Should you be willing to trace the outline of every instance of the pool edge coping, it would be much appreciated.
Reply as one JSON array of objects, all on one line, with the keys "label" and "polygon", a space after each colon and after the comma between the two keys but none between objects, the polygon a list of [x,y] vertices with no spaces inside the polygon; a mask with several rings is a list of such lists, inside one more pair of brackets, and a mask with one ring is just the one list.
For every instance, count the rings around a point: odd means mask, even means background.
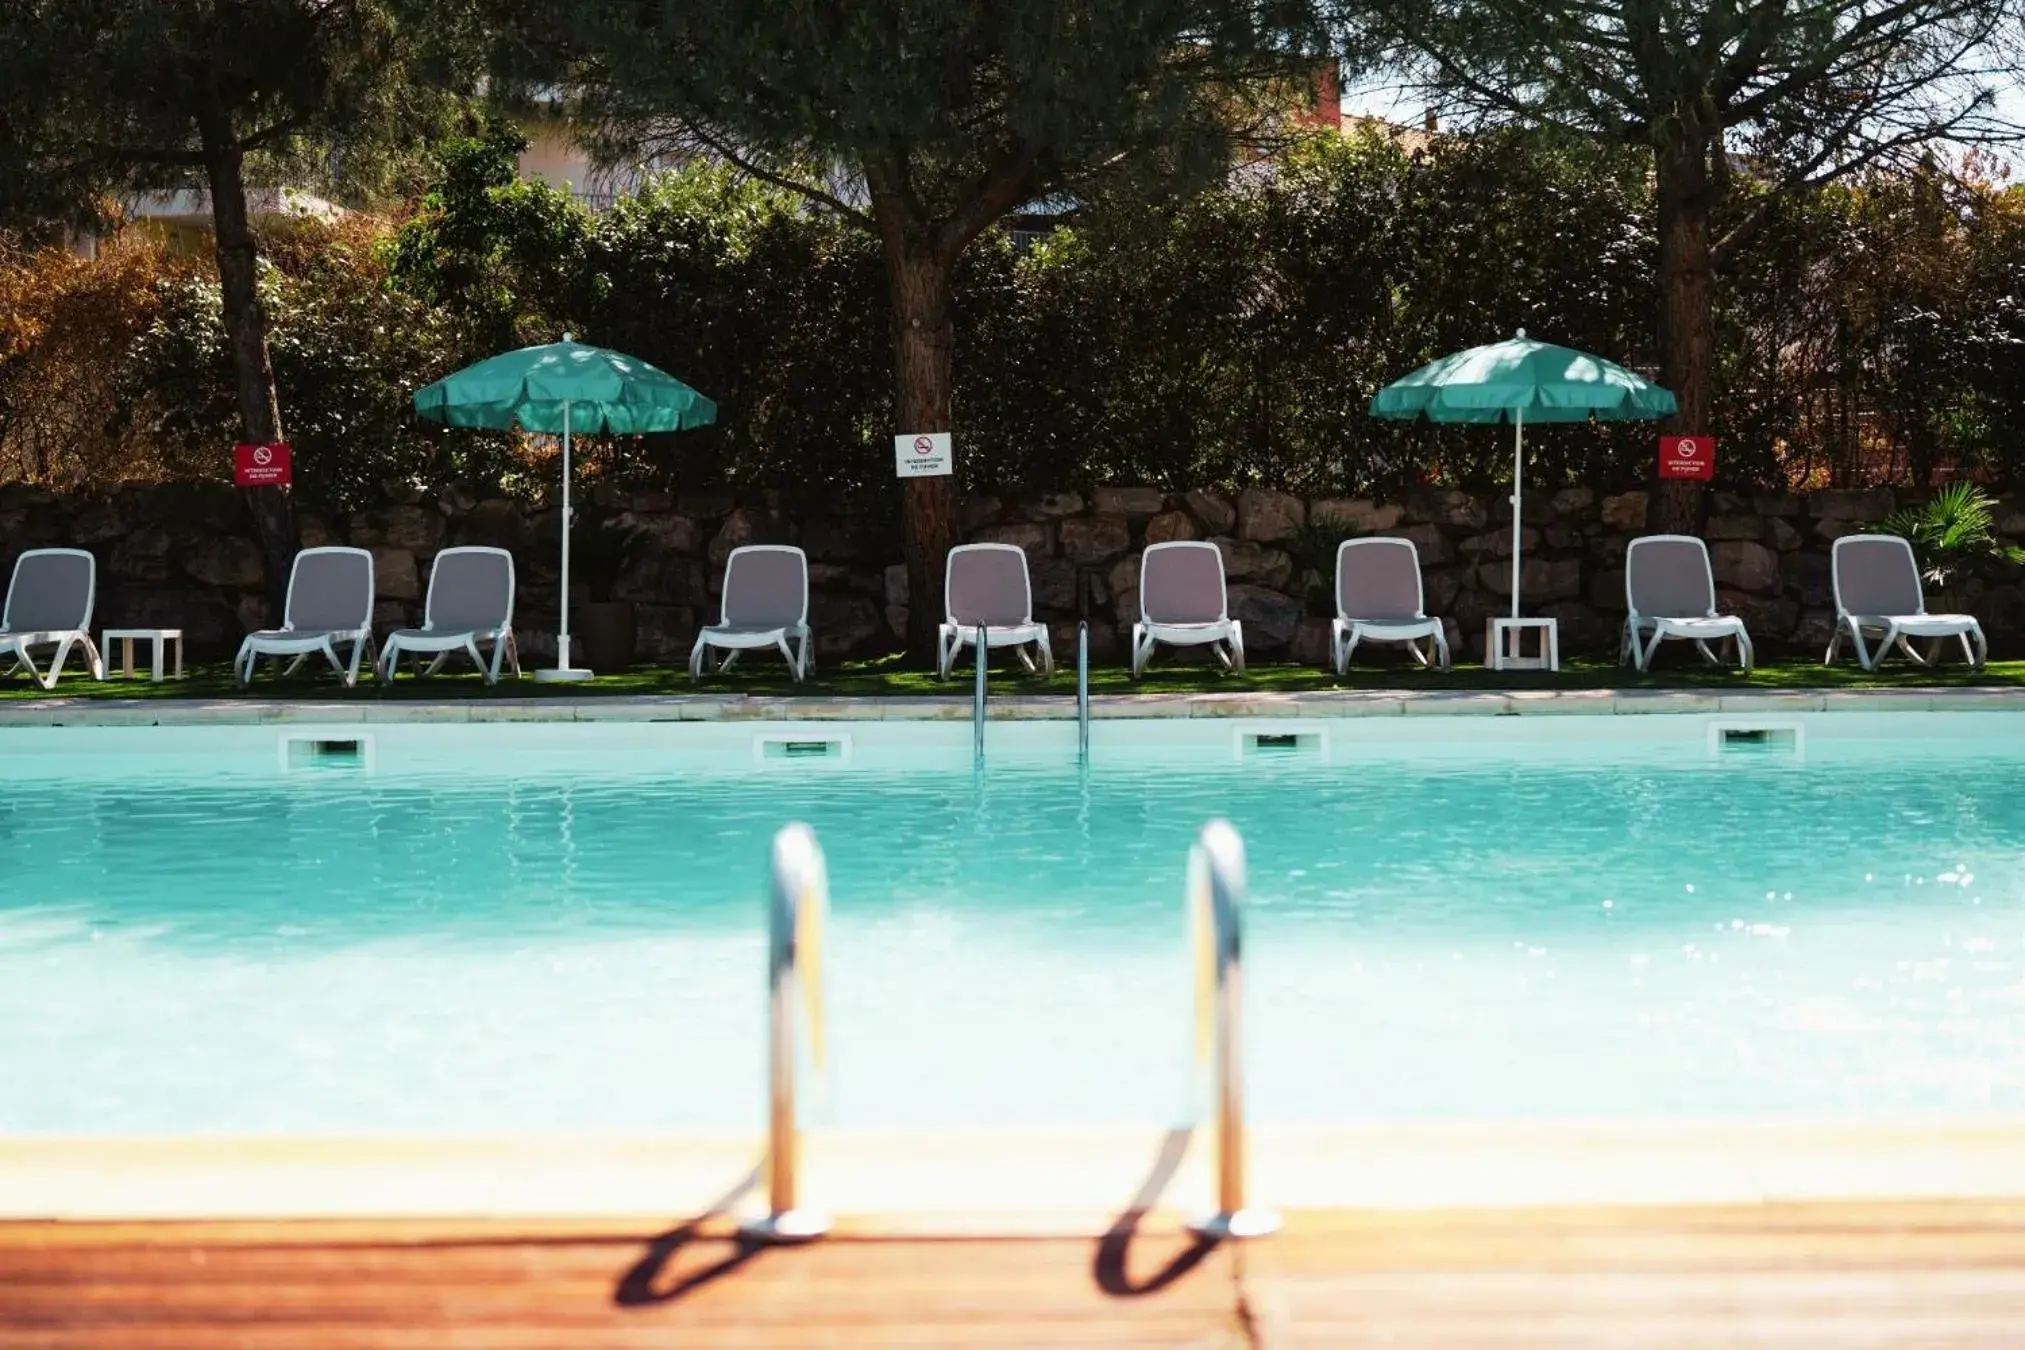
[{"label": "pool edge coping", "polygon": [[[505,699],[414,699],[371,701],[48,698],[0,704],[0,727],[255,725],[291,723],[793,721],[950,721],[970,718],[973,700],[963,695],[812,696],[702,693],[695,694]],[[1911,687],[1775,691],[1659,690],[1328,690],[1280,693],[1238,692],[1096,694],[1090,699],[1092,719],[1123,720],[1178,718],[1346,718],[1376,716],[1497,716],[1734,714],[1769,715],[1856,711],[2025,711],[2025,689]],[[991,721],[1075,720],[1075,702],[1070,696],[1005,694],[989,700],[986,713]]]}]

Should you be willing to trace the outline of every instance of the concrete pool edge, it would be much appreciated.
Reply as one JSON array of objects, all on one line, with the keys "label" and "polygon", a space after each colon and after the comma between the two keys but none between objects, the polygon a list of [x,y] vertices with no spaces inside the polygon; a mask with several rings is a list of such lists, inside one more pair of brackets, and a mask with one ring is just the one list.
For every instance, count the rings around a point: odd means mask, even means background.
[{"label": "concrete pool edge", "polygon": [[[350,702],[151,699],[33,699],[0,704],[0,727],[107,726],[236,726],[297,723],[744,721],[948,721],[970,719],[973,709],[969,695],[848,697],[699,694],[630,697],[357,701]],[[1871,690],[1717,691],[1676,690],[1341,690],[1278,694],[1248,692],[1100,695],[1091,698],[1092,718],[1107,720],[1177,718],[1343,718],[1436,715],[1530,716],[1919,711],[2025,711],[2025,689],[1892,688]],[[1074,720],[1076,703],[1070,696],[1009,694],[992,697],[987,712],[992,721]]]},{"label": "concrete pool edge", "polygon": [[[1250,1157],[1254,1200],[1289,1211],[1770,1204],[1864,1200],[1987,1200],[2025,1198],[2025,1120],[1925,1122],[1454,1122],[1258,1127]],[[490,1137],[0,1137],[0,1222],[654,1216],[748,1213],[763,1202],[754,1182],[761,1150],[757,1135],[534,1135]],[[1202,1208],[1209,1195],[1206,1135],[1142,1125],[1018,1130],[809,1132],[805,1151],[807,1200],[850,1220],[907,1232],[1102,1232],[1121,1212],[1145,1210],[1163,1222]]]}]

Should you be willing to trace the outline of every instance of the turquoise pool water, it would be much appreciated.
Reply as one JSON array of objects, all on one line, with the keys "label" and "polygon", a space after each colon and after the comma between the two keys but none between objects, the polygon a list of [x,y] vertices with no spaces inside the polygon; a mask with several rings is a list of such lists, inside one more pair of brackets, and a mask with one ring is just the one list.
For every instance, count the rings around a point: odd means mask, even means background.
[{"label": "turquoise pool water", "polygon": [[291,771],[272,728],[0,731],[10,781],[0,811],[0,1132],[320,1132],[748,1128],[760,1121],[764,862],[770,832],[794,817],[812,824],[830,856],[833,1075],[816,1120],[852,1125],[1168,1120],[1186,1106],[1189,990],[1180,883],[1190,838],[1215,813],[1238,824],[1251,854],[1249,1029],[1253,1110],[1263,1120],[1525,1116],[1878,1116],[2025,1110],[2025,718],[1934,714],[1811,719],[1802,754],[1756,746],[1715,753],[1701,718],[1499,719],[1498,725],[1331,726],[1326,746],[1247,754],[1226,728],[1100,725],[1093,770],[1074,770],[1069,727],[994,725],[994,760],[973,773],[966,727],[861,729],[846,761],[772,762],[747,727],[379,727],[369,767]]}]

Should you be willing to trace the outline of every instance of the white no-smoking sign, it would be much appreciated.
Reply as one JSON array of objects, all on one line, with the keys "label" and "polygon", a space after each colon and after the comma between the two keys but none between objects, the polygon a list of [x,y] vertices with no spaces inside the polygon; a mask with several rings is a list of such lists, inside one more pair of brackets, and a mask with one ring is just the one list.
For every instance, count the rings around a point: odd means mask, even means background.
[{"label": "white no-smoking sign", "polygon": [[946,432],[904,433],[894,437],[896,476],[901,479],[950,475],[953,471],[953,450],[951,433]]}]

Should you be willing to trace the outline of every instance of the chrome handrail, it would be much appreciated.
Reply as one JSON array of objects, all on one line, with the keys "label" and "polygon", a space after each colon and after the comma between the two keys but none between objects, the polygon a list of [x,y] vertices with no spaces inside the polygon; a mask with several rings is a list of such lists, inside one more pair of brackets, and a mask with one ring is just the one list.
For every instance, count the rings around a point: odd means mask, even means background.
[{"label": "chrome handrail", "polygon": [[1216,1212],[1189,1225],[1206,1236],[1243,1238],[1267,1235],[1280,1228],[1280,1217],[1269,1209],[1247,1206],[1243,1079],[1241,914],[1246,892],[1245,852],[1241,837],[1227,821],[1216,819],[1204,826],[1190,856],[1187,897],[1196,966],[1195,1062],[1199,1073],[1207,1072],[1214,1114]]},{"label": "chrome handrail", "polygon": [[797,1033],[797,1016],[804,1020],[811,1064],[820,1074],[826,1065],[826,1036],[821,978],[821,952],[829,905],[825,857],[810,827],[797,822],[785,826],[773,837],[768,930],[769,1058],[767,1185],[769,1214],[741,1226],[748,1236],[771,1241],[800,1241],[819,1236],[831,1227],[827,1216],[800,1206],[800,1134],[797,1101],[801,1041]]},{"label": "chrome handrail", "polygon": [[1077,639],[1077,709],[1079,736],[1079,762],[1085,765],[1089,763],[1090,715],[1088,649],[1088,621],[1079,621]]},{"label": "chrome handrail", "polygon": [[987,680],[987,660],[988,650],[986,626],[979,624],[976,634],[976,668],[974,702],[974,753],[976,762],[982,764],[985,754],[985,719]]}]

